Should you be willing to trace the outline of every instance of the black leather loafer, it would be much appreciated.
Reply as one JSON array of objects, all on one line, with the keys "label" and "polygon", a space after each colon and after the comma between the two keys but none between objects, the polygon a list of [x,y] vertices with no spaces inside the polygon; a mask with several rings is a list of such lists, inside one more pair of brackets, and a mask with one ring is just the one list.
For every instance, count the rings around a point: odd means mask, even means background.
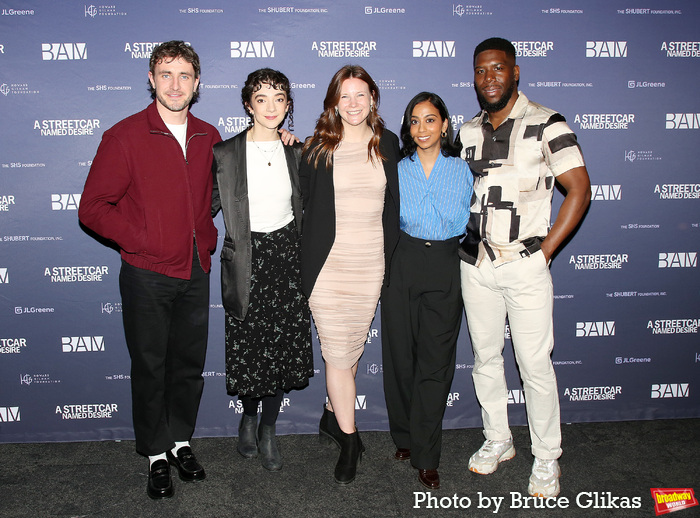
[{"label": "black leather loafer", "polygon": [[177,456],[173,455],[171,451],[167,451],[167,457],[170,463],[177,468],[180,479],[187,482],[204,480],[207,477],[204,470],[197,460],[190,447],[184,446],[177,450]]},{"label": "black leather loafer", "polygon": [[150,466],[148,478],[147,491],[148,496],[152,499],[159,499],[172,497],[174,493],[169,465],[167,461],[162,459],[155,462]]}]

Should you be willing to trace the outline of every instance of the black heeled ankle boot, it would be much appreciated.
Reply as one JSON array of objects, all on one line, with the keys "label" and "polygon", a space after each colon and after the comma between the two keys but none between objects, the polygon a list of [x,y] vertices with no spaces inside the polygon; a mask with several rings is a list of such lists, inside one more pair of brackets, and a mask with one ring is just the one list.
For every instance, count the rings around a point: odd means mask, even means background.
[{"label": "black heeled ankle boot", "polygon": [[336,482],[340,484],[348,484],[355,480],[357,468],[361,460],[362,454],[365,450],[357,430],[351,434],[347,434],[340,430],[340,455],[337,463],[335,469],[334,477]]},{"label": "black heeled ankle boot", "polygon": [[322,444],[330,445],[334,444],[340,448],[340,437],[341,431],[335,416],[334,412],[328,410],[324,404],[324,411],[319,424],[319,439]]},{"label": "black heeled ankle boot", "polygon": [[237,450],[239,454],[246,458],[253,458],[258,456],[258,445],[256,436],[257,420],[257,416],[248,416],[243,414],[238,430],[239,432]]}]

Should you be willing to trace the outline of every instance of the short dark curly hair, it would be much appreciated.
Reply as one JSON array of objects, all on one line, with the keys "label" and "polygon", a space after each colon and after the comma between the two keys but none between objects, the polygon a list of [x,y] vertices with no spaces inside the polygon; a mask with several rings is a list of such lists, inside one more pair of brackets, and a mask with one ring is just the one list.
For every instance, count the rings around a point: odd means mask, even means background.
[{"label": "short dark curly hair", "polygon": [[[288,109],[285,117],[280,124],[280,128],[283,124],[287,116],[289,119],[288,127],[291,132],[293,129],[293,116],[294,102],[289,79],[282,72],[269,68],[261,68],[250,73],[241,92],[241,100],[246,114],[250,116],[249,109],[253,94],[261,89],[263,85],[269,85],[271,88],[280,90],[286,93],[288,104]],[[254,124],[251,116],[251,126]]]}]

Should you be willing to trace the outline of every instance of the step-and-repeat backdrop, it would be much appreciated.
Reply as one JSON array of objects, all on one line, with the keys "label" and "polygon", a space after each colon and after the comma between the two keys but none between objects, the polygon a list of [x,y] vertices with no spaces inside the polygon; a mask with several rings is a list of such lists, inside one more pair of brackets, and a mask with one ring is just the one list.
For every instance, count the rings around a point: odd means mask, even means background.
[{"label": "step-and-repeat backdrop", "polygon": [[[239,97],[247,73],[264,66],[282,70],[292,81],[295,100],[294,132],[302,138],[311,134],[331,75],[346,63],[362,64],[381,88],[380,111],[390,130],[398,132],[404,107],[421,90],[435,91],[446,100],[455,130],[479,111],[473,88],[472,54],[475,44],[492,35],[513,40],[521,69],[520,89],[531,99],[561,112],[579,137],[593,185],[591,206],[584,222],[551,264],[555,285],[555,362],[564,422],[700,417],[700,341],[700,279],[697,256],[700,246],[700,102],[697,94],[700,75],[700,5],[694,0],[613,0],[479,1],[351,0],[234,1],[212,0],[154,2],[116,0],[106,5],[81,1],[1,0],[0,11],[0,442],[132,439],[128,353],[123,336],[118,279],[120,260],[116,251],[81,228],[76,217],[82,188],[103,131],[151,102],[147,89],[148,58],[156,43],[183,38],[197,50],[202,60],[201,98],[192,113],[216,126],[224,138],[230,138],[248,125]],[[226,395],[224,379],[224,312],[220,302],[218,249],[213,266],[210,338],[197,436],[235,436],[241,410],[236,398]],[[383,395],[380,328],[376,317],[357,373],[357,421],[360,430],[388,429]],[[324,369],[314,331],[315,375],[308,388],[286,394],[278,427],[280,433],[314,433],[325,400]],[[473,357],[465,322],[459,342],[456,374],[448,401],[445,428],[482,426],[471,380]],[[523,394],[506,326],[506,362],[512,423],[525,424]],[[554,213],[563,195],[555,192]],[[221,216],[215,220],[222,237]]]}]

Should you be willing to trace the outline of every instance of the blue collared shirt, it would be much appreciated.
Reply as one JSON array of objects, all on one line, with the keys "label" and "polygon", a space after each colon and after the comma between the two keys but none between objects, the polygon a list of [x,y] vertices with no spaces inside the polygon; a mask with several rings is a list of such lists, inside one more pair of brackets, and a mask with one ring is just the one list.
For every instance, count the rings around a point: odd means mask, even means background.
[{"label": "blue collared shirt", "polygon": [[470,206],[473,190],[473,176],[466,161],[456,157],[447,157],[440,153],[427,179],[416,152],[410,157],[405,157],[398,165],[400,196],[400,229],[411,236],[422,239],[444,240],[465,234],[470,212]]}]

